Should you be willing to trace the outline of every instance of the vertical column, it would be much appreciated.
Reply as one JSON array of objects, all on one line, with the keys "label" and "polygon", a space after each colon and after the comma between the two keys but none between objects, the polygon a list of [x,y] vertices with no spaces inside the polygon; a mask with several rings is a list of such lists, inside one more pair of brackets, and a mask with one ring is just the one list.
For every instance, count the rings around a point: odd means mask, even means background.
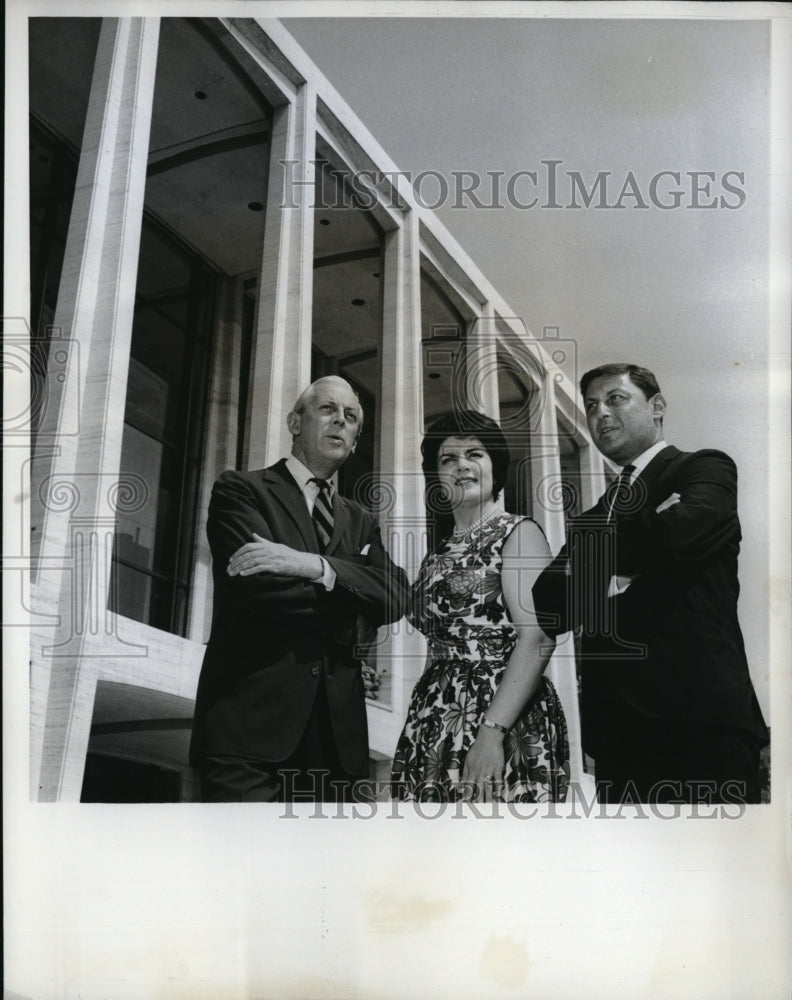
[{"label": "vertical column", "polygon": [[250,443],[247,466],[254,468],[268,465],[290,451],[291,442],[285,423],[286,417],[298,395],[309,384],[312,325],[313,245],[315,172],[316,92],[310,84],[303,84],[293,102],[275,112],[273,123],[265,232],[258,296],[254,352],[254,366],[249,398]]},{"label": "vertical column", "polygon": [[485,414],[492,419],[500,421],[495,309],[491,302],[487,302],[483,307],[480,315],[470,326],[467,333],[466,365],[465,378],[467,406]]},{"label": "vertical column", "polygon": [[[537,435],[531,449],[532,473],[536,491],[534,517],[542,526],[553,554],[557,553],[564,543],[565,523],[562,485],[555,397],[555,371],[549,364],[542,385],[541,407],[538,417]],[[573,641],[570,635],[557,648],[547,669],[547,675],[555,686],[564,709],[569,735],[571,780],[581,784],[583,773],[583,761],[577,681]]]},{"label": "vertical column", "polygon": [[[390,496],[390,509],[384,516],[382,525],[384,541],[394,560],[414,579],[425,549],[425,517],[421,468],[420,443],[423,432],[423,379],[421,351],[420,269],[418,219],[408,212],[401,227],[386,234],[384,242],[383,327],[381,348],[379,464],[381,483]],[[371,747],[392,756],[404,720],[411,691],[423,668],[425,649],[423,638],[403,619],[389,627],[386,645],[380,647],[380,657],[389,658],[393,680],[391,713],[370,709]]]},{"label": "vertical column", "polygon": [[64,414],[78,414],[77,434],[60,436],[51,474],[38,488],[43,502],[40,555],[39,592],[43,607],[57,610],[59,619],[46,644],[33,640],[31,778],[35,798],[79,800],[90,725],[97,665],[91,654],[91,637],[97,634],[95,615],[106,609],[110,567],[108,553],[119,496],[118,484],[129,357],[159,31],[159,19],[105,19],[99,40],[55,320],[73,346],[58,407],[48,407],[45,417],[51,433],[63,425]]},{"label": "vertical column", "polygon": [[211,555],[204,527],[213,484],[221,472],[235,466],[237,442],[243,316],[243,289],[241,279],[222,277],[219,284],[216,328],[212,339],[213,347],[211,362],[205,459],[201,471],[197,514],[199,525],[196,541],[187,638],[202,643],[207,639],[211,619],[212,589]]},{"label": "vertical column", "polygon": [[531,443],[531,475],[535,490],[534,507],[534,517],[543,529],[554,554],[560,549],[564,540],[565,524],[562,504],[556,502],[561,486],[561,472],[555,400],[555,386],[552,369],[547,369],[539,391],[538,409],[532,423],[536,428],[535,436]]}]

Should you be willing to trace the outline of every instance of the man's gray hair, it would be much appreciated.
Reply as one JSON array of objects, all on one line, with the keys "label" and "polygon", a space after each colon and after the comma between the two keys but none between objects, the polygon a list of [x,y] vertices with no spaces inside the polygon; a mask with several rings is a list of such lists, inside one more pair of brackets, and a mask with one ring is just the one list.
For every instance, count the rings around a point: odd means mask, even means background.
[{"label": "man's gray hair", "polygon": [[310,384],[300,395],[292,407],[292,412],[299,414],[304,412],[308,402],[314,394],[317,386],[326,381],[341,382],[351,390],[357,400],[359,417],[358,436],[360,435],[363,426],[364,412],[358,393],[350,383],[341,376],[333,375],[320,377]]}]

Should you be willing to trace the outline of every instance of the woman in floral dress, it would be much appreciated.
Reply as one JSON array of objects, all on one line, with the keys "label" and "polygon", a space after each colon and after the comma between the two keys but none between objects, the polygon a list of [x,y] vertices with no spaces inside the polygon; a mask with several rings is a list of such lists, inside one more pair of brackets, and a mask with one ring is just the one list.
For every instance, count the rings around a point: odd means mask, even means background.
[{"label": "woman in floral dress", "polygon": [[393,764],[393,794],[400,799],[558,801],[565,799],[569,778],[569,752],[565,719],[558,696],[544,672],[554,644],[535,622],[531,592],[532,584],[551,556],[542,530],[531,519],[505,513],[495,503],[505,483],[510,453],[498,424],[474,411],[458,411],[440,418],[430,427],[422,446],[428,512],[434,537],[413,588],[410,619],[428,639],[428,663],[413,692]]}]

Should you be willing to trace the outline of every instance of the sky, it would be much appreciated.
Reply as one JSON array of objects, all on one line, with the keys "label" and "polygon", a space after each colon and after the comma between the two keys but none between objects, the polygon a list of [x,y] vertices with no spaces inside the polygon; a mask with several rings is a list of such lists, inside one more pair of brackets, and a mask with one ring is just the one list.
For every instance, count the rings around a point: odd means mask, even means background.
[{"label": "sky", "polygon": [[[766,322],[769,102],[769,28],[764,22],[620,21],[611,20],[338,18],[283,21],[401,169],[417,174],[431,169],[447,176],[450,192],[436,214],[537,337],[549,325],[577,343],[580,370],[608,360],[634,360],[654,369],[669,399],[676,440],[683,447],[734,445],[733,408],[717,401],[721,383],[738,386],[743,368],[753,369],[763,354]],[[454,170],[483,176],[479,199],[487,206],[492,200],[488,171],[502,171],[501,189],[519,171],[537,171],[538,184],[525,177],[515,182],[513,204],[502,190],[503,209],[453,204]],[[571,208],[569,172],[579,174],[589,190],[601,171],[608,171],[606,203],[614,205],[631,170],[646,208],[628,194],[616,208]],[[659,209],[648,196],[652,178],[663,171],[680,172],[684,194],[678,209]],[[514,202],[546,195],[549,160],[558,160],[558,208],[517,208]],[[715,173],[708,198],[703,177],[699,204],[724,201],[737,207],[693,208],[691,171]],[[420,191],[430,205],[439,200],[440,187],[429,176]],[[691,386],[690,373],[703,370],[719,391]],[[672,177],[659,180],[656,200],[671,204]],[[723,174],[742,194],[730,194],[723,186]]]},{"label": "sky", "polygon": [[[436,171],[447,180],[448,198],[436,176],[422,179],[419,193],[537,338],[549,326],[573,344],[579,373],[607,361],[630,361],[653,369],[667,399],[666,438],[684,450],[718,447],[734,457],[741,477],[740,511],[744,535],[742,619],[766,622],[768,565],[767,464],[770,94],[770,28],[767,21],[622,19],[333,17],[282,19],[286,26],[402,171]],[[463,170],[481,177],[478,208],[467,198],[454,199],[455,175]],[[767,663],[767,629],[763,626],[748,636],[749,652],[762,675]],[[572,196],[573,174],[589,191],[604,172],[588,208],[580,192]],[[499,198],[492,195],[491,172],[501,173]],[[555,169],[556,195],[551,199],[548,176]]]}]

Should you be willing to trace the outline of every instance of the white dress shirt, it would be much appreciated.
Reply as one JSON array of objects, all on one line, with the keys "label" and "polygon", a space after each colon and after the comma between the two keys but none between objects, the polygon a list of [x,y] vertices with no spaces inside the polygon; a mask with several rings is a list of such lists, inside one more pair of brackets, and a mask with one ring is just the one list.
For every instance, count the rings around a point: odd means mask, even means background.
[{"label": "white dress shirt", "polygon": [[630,475],[630,483],[634,482],[637,477],[657,454],[668,446],[665,440],[660,440],[642,453],[630,463],[634,467],[633,471]]}]

